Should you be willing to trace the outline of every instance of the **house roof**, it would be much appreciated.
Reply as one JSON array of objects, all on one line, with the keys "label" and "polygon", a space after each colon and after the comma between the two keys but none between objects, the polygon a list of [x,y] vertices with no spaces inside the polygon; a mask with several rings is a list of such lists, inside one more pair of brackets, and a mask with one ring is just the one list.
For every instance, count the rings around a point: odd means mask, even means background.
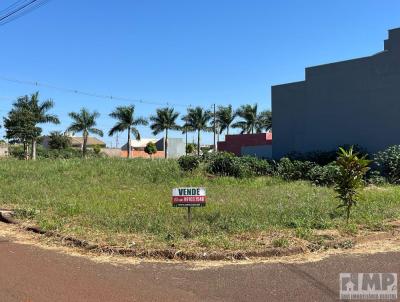
[{"label": "house roof", "polygon": [[[106,145],[106,143],[105,143],[99,139],[98,139],[94,137],[88,137],[87,145]],[[83,137],[77,137],[73,136],[75,137],[71,137],[71,144],[74,145],[82,145],[83,143]]]}]

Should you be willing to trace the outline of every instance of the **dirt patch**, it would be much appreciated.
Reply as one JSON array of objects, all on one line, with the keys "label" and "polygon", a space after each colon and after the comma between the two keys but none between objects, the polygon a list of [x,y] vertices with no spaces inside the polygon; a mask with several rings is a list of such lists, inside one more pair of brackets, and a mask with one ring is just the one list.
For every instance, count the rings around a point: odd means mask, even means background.
[{"label": "dirt patch", "polygon": [[57,244],[51,238],[22,230],[19,226],[15,225],[0,224],[0,235],[18,244],[31,245],[54,252],[60,253],[76,257],[81,257],[97,263],[107,263],[118,266],[123,265],[138,265],[142,263],[181,263],[183,268],[193,270],[201,270],[226,266],[231,265],[250,265],[260,263],[304,263],[321,261],[331,256],[346,254],[355,256],[367,254],[372,254],[390,252],[400,252],[400,236],[398,235],[390,239],[361,243],[351,249],[331,249],[323,251],[314,252],[306,251],[304,253],[286,256],[281,256],[266,258],[262,258],[256,257],[243,260],[233,260],[229,261],[223,260],[206,261],[202,260],[184,261],[180,260],[156,259],[147,258],[127,257],[119,255],[103,254],[95,253],[79,248]]},{"label": "dirt patch", "polygon": [[[64,236],[55,232],[43,230],[36,226],[25,226],[12,218],[12,211],[0,211],[0,221],[13,226],[14,231],[26,231],[47,239],[48,242],[68,247],[76,248],[92,254],[103,255],[129,257],[134,257],[140,259],[152,259],[194,261],[229,261],[285,257],[316,252],[320,252],[332,249],[353,249],[359,244],[396,238],[400,236],[400,222],[391,222],[391,230],[386,232],[364,232],[360,235],[350,236],[343,236],[336,230],[329,230],[317,231],[313,234],[312,239],[304,240],[290,236],[288,230],[283,233],[275,232],[270,233],[268,238],[266,233],[257,238],[269,242],[269,246],[262,245],[259,249],[255,250],[233,251],[226,250],[220,251],[192,251],[180,250],[173,248],[139,250],[134,247],[130,248],[119,247],[94,244],[87,241],[69,236]],[[251,235],[240,235],[245,237]]]}]

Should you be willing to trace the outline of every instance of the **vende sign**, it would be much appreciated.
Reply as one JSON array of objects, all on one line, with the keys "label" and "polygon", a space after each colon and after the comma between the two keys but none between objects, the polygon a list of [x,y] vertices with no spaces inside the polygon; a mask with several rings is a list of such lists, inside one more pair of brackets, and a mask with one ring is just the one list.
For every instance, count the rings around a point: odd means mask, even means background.
[{"label": "vende sign", "polygon": [[206,192],[205,188],[187,187],[183,187],[185,188],[174,188],[172,191],[172,205],[175,207],[200,207],[205,206],[206,202]]}]

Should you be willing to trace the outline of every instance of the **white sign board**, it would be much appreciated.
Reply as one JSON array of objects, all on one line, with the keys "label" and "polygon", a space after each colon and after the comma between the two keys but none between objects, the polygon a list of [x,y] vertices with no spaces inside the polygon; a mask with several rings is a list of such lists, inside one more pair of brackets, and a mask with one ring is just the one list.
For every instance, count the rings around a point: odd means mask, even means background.
[{"label": "white sign board", "polygon": [[205,206],[206,202],[206,192],[205,188],[201,187],[183,187],[181,188],[174,188],[172,191],[172,205],[175,207],[200,207]]}]

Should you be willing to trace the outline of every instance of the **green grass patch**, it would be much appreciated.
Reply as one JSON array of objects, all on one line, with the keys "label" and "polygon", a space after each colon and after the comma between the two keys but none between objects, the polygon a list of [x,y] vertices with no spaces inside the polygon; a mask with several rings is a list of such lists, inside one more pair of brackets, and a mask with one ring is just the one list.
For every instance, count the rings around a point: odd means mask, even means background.
[{"label": "green grass patch", "polygon": [[[311,236],[313,229],[342,228],[349,232],[355,231],[344,227],[343,210],[337,209],[338,201],[332,188],[314,186],[307,182],[286,182],[278,178],[264,177],[241,179],[226,177],[209,178],[199,172],[183,174],[175,160],[111,159],[83,159],[26,161],[8,160],[0,161],[0,204],[18,209],[17,214],[20,219],[33,221],[44,228],[95,242],[123,246],[134,245],[139,248],[176,246],[180,248],[217,249],[234,249],[258,247],[257,234],[268,231],[293,229],[296,236],[304,238]],[[385,219],[398,219],[400,215],[400,187],[387,185],[363,190],[358,206],[353,209],[351,225],[363,225],[375,228],[382,225]],[[188,228],[185,209],[171,207],[171,189],[179,186],[203,186],[207,188],[208,202],[206,208],[194,208],[192,225]],[[251,234],[250,239],[239,239],[241,234]]]}]

